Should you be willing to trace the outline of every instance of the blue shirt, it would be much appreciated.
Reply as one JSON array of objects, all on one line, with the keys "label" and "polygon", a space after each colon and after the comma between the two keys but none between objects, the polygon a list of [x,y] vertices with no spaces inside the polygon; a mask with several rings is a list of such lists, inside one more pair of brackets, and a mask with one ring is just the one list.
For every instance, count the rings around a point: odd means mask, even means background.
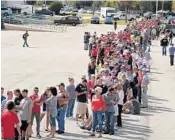
[{"label": "blue shirt", "polygon": [[148,75],[146,73],[143,77],[142,81],[141,86],[142,87],[146,86],[148,81],[149,81]]},{"label": "blue shirt", "polygon": [[1,103],[2,105],[2,101],[6,99],[6,97],[2,95],[1,98]]},{"label": "blue shirt", "polygon": [[175,53],[175,47],[170,47],[169,50],[170,55],[174,55]]}]

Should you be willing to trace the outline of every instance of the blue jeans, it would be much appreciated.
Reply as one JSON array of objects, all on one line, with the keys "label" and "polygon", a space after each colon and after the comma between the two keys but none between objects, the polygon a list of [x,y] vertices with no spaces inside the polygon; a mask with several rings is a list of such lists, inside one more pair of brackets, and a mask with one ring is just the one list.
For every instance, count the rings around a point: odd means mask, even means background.
[{"label": "blue jeans", "polygon": [[166,49],[167,47],[166,46],[162,46],[162,55],[165,55],[166,57]]},{"label": "blue jeans", "polygon": [[91,56],[92,44],[90,42],[89,47],[89,56]]},{"label": "blue jeans", "polygon": [[93,111],[93,117],[92,130],[94,132],[96,131],[96,127],[98,123],[99,128],[99,132],[102,132],[102,112],[97,111]]},{"label": "blue jeans", "polygon": [[58,123],[58,127],[60,131],[64,131],[65,129],[65,118],[66,108],[59,108],[58,111],[57,121]]},{"label": "blue jeans", "polygon": [[25,44],[28,48],[29,46],[27,42],[28,41],[24,39],[24,42],[23,47],[25,47]]},{"label": "blue jeans", "polygon": [[72,117],[73,116],[73,112],[75,101],[75,99],[70,99],[67,107],[66,117]]},{"label": "blue jeans", "polygon": [[114,112],[105,112],[106,125],[105,123],[106,131],[109,132],[114,133]]}]

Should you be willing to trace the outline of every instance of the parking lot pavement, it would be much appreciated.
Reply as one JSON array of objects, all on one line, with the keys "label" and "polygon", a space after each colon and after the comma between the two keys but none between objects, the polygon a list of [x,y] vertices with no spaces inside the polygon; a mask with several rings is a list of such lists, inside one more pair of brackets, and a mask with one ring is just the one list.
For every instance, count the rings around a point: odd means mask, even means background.
[{"label": "parking lot pavement", "polygon": [[[88,25],[84,27],[72,27],[68,28],[67,32],[59,33],[45,33],[29,32],[29,38],[28,42],[30,46],[29,48],[22,48],[23,42],[22,36],[23,32],[13,31],[1,31],[2,39],[1,45],[2,55],[2,80],[2,86],[7,90],[17,88],[28,88],[31,94],[33,87],[37,86],[40,87],[41,94],[46,86],[56,85],[62,82],[68,83],[68,77],[74,77],[77,84],[81,76],[87,73],[87,64],[89,61],[88,54],[89,53],[83,50],[83,35],[85,31],[93,32],[97,30],[97,34],[105,33],[113,30],[113,26],[109,25]],[[169,140],[174,140],[175,126],[175,112],[174,100],[175,96],[174,92],[175,82],[175,67],[169,67],[169,57],[161,57],[161,49],[158,45],[159,41],[153,41],[152,53],[153,63],[150,75],[151,77],[151,82],[149,88],[149,109],[143,109],[141,115],[123,115],[123,128],[117,130],[115,136],[104,135],[102,139],[105,140]],[[56,135],[55,139],[64,140],[73,140],[96,139],[89,137],[89,131],[80,130],[77,126],[74,120],[66,120],[66,127],[65,134],[61,135]],[[44,119],[41,125],[41,133],[42,139],[50,139],[45,137],[48,134],[44,132],[45,128]],[[31,139],[36,140],[35,133]],[[119,26],[118,30],[123,29],[123,26]],[[35,130],[35,125],[32,129]]]}]

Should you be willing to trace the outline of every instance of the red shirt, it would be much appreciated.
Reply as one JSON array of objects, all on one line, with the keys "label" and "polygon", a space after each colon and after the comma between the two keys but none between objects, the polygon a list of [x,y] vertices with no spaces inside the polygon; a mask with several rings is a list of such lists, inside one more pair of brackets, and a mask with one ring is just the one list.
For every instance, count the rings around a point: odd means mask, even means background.
[{"label": "red shirt", "polygon": [[138,75],[138,84],[140,87],[142,82],[143,76],[140,72]]},{"label": "red shirt", "polygon": [[14,132],[15,124],[16,126],[19,122],[19,120],[17,116],[14,112],[10,111],[6,111],[8,112],[4,112],[2,115],[1,119],[1,123],[3,130],[2,132],[3,138],[15,138],[15,130]]},{"label": "red shirt", "polygon": [[98,49],[96,48],[92,48],[91,55],[93,57],[97,57],[98,51]]},{"label": "red shirt", "polygon": [[93,112],[94,111],[99,111],[99,110],[104,108],[105,106],[105,101],[102,96],[100,96],[98,97],[94,95],[92,98],[92,102],[91,103]]},{"label": "red shirt", "polygon": [[33,102],[33,106],[32,111],[33,112],[37,113],[40,112],[40,106],[35,103],[41,103],[42,102],[42,98],[39,98],[39,96],[34,94],[29,97]]},{"label": "red shirt", "polygon": [[91,90],[94,86],[95,82],[91,80],[89,80],[88,82],[88,86]]}]

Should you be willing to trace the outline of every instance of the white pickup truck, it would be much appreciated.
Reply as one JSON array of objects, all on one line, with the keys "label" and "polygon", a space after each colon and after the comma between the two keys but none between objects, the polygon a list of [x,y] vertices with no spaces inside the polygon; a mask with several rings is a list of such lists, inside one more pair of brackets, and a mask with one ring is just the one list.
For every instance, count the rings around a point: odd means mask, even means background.
[{"label": "white pickup truck", "polygon": [[[114,15],[113,18],[115,20],[125,20],[125,13],[121,13]],[[137,18],[137,15],[135,15],[127,14],[127,18],[130,22],[131,21]]]}]

